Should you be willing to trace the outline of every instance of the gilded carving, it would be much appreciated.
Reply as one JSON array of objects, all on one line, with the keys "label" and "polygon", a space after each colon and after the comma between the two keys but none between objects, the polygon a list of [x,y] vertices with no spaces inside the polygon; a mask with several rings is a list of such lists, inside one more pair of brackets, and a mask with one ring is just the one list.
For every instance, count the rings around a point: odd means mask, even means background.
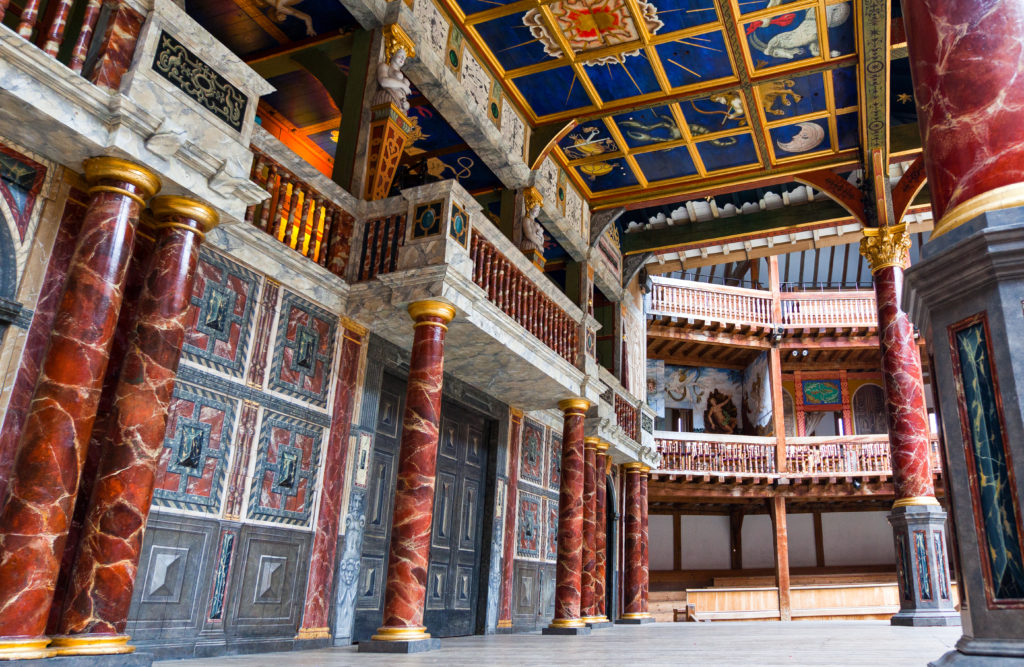
[{"label": "gilded carving", "polygon": [[244,121],[248,100],[246,95],[165,31],[160,37],[153,64],[153,69],[177,87],[188,96],[237,131],[241,130]]},{"label": "gilded carving", "polygon": [[909,264],[909,252],[911,245],[911,238],[907,232],[905,223],[898,225],[864,229],[864,236],[861,241],[860,252],[866,259],[873,274],[883,268],[892,266],[904,268]]}]

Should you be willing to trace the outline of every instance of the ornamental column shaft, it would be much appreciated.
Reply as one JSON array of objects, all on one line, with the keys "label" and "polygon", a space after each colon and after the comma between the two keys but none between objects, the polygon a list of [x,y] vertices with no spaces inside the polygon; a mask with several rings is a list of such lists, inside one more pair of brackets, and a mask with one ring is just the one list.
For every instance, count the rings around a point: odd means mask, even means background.
[{"label": "ornamental column shaft", "polygon": [[[913,326],[900,304],[903,276],[911,243],[906,224],[865,229],[860,249],[872,269],[879,319],[878,326],[895,499],[889,520],[894,529],[901,608],[891,619],[893,625],[958,625],[959,619],[950,599],[931,594],[949,581],[948,562],[936,554],[945,550],[943,531],[946,517],[936,500],[933,481],[930,434],[920,357]],[[937,529],[941,537],[938,546],[932,536]],[[926,562],[937,563],[934,567],[922,566]]]},{"label": "ornamental column shaft", "polygon": [[1024,84],[1024,52],[1020,47],[1020,36],[1024,28],[1024,5],[1017,0],[994,0],[982,3],[944,0],[905,0],[902,5],[919,127],[923,138],[925,168],[935,222],[933,239],[987,211],[1024,205]]},{"label": "ornamental column shaft", "polygon": [[595,564],[594,580],[595,602],[595,612],[596,620],[591,623],[591,627],[602,627],[609,622],[606,609],[607,549],[607,496],[606,479],[610,461],[607,451],[609,447],[609,443],[601,441],[597,444],[595,465],[596,477],[595,502]]},{"label": "ornamental column shaft", "polygon": [[641,463],[634,462],[622,466],[625,474],[624,579],[623,610],[622,616],[615,622],[622,624],[641,624],[653,622],[645,607],[648,562],[646,550],[645,527],[646,501],[644,494],[644,479],[649,469]]},{"label": "ornamental column shaft", "polygon": [[79,483],[80,474],[95,417],[121,303],[127,266],[132,252],[139,215],[148,198],[160,189],[159,179],[140,166],[115,158],[95,158],[85,162],[85,175],[90,184],[91,199],[76,246],[20,442],[0,520],[0,657],[42,657],[49,640],[43,637]]},{"label": "ornamental column shaft", "polygon": [[645,617],[653,619],[649,613],[649,524],[648,501],[648,483],[650,468],[644,465],[640,473],[640,500],[641,520],[640,524],[641,540],[640,587],[642,610]]},{"label": "ornamental column shaft", "polygon": [[199,250],[205,232],[217,224],[219,215],[205,204],[185,198],[167,196],[154,199],[151,206],[157,219],[155,227],[156,242],[139,299],[137,321],[128,341],[128,348],[113,399],[108,431],[102,445],[99,466],[83,529],[83,535],[70,580],[68,602],[61,618],[60,633],[52,642],[59,655],[132,652],[125,630],[142,546],[143,535],[150,508],[159,458],[163,448],[164,432],[185,333],[185,323]]},{"label": "ornamental column shaft", "polygon": [[543,630],[543,634],[562,634],[585,635],[591,632],[581,618],[581,582],[583,537],[584,451],[584,418],[591,403],[585,398],[570,398],[560,402],[559,407],[564,413],[559,504],[559,519],[557,541],[556,587],[555,596],[555,615],[549,627]]},{"label": "ornamental column shaft", "polygon": [[424,611],[433,509],[440,413],[442,394],[444,342],[448,324],[455,315],[455,309],[448,304],[436,301],[422,301],[409,304],[408,311],[414,322],[414,333],[399,455],[382,624],[370,642],[360,642],[359,652],[411,653],[440,648],[440,640],[431,638],[422,624]]},{"label": "ornamental column shaft", "polygon": [[595,437],[586,437],[584,441],[583,525],[581,593],[581,615],[584,622],[589,624],[595,621],[597,614],[595,606],[596,602],[595,589],[596,557],[596,448],[600,440]]}]

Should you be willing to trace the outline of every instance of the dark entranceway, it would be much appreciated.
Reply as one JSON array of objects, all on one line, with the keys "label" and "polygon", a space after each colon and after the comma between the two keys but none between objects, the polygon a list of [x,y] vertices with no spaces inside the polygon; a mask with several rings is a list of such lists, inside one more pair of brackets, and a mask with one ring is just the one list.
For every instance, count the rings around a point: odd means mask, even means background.
[{"label": "dark entranceway", "polygon": [[[489,423],[484,417],[446,400],[442,405],[430,557],[428,572],[424,623],[433,637],[472,635],[476,627],[483,519],[483,512]],[[405,388],[405,381],[386,374],[383,379],[367,498],[367,510],[357,597],[353,641],[368,639],[381,624],[388,554]]]}]

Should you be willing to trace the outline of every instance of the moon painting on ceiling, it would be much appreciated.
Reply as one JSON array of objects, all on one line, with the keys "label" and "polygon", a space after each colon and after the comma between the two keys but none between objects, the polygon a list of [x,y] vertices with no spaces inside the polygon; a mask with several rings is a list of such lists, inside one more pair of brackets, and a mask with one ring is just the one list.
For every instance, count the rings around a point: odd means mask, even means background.
[{"label": "moon painting on ceiling", "polygon": [[781,156],[807,153],[817,150],[829,149],[827,121],[821,120],[817,121],[807,121],[772,129],[771,134],[777,153]]},{"label": "moon painting on ceiling", "polygon": [[[745,29],[752,60],[756,70],[824,56],[835,58],[844,54],[839,50],[823,53],[818,31],[817,10],[812,8],[795,12],[785,13],[763,18],[746,24]],[[851,9],[848,3],[826,6],[826,22],[829,29],[836,28],[849,22],[851,17]]]}]

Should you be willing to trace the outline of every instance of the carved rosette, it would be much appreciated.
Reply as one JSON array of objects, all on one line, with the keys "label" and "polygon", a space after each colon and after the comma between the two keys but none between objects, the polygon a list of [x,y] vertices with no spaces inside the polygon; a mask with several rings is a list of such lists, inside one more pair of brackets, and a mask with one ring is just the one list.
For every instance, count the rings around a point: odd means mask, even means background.
[{"label": "carved rosette", "polygon": [[909,251],[911,247],[911,238],[904,224],[874,228],[866,228],[860,246],[860,251],[867,261],[873,275],[885,267],[893,267],[906,268],[909,263]]}]

